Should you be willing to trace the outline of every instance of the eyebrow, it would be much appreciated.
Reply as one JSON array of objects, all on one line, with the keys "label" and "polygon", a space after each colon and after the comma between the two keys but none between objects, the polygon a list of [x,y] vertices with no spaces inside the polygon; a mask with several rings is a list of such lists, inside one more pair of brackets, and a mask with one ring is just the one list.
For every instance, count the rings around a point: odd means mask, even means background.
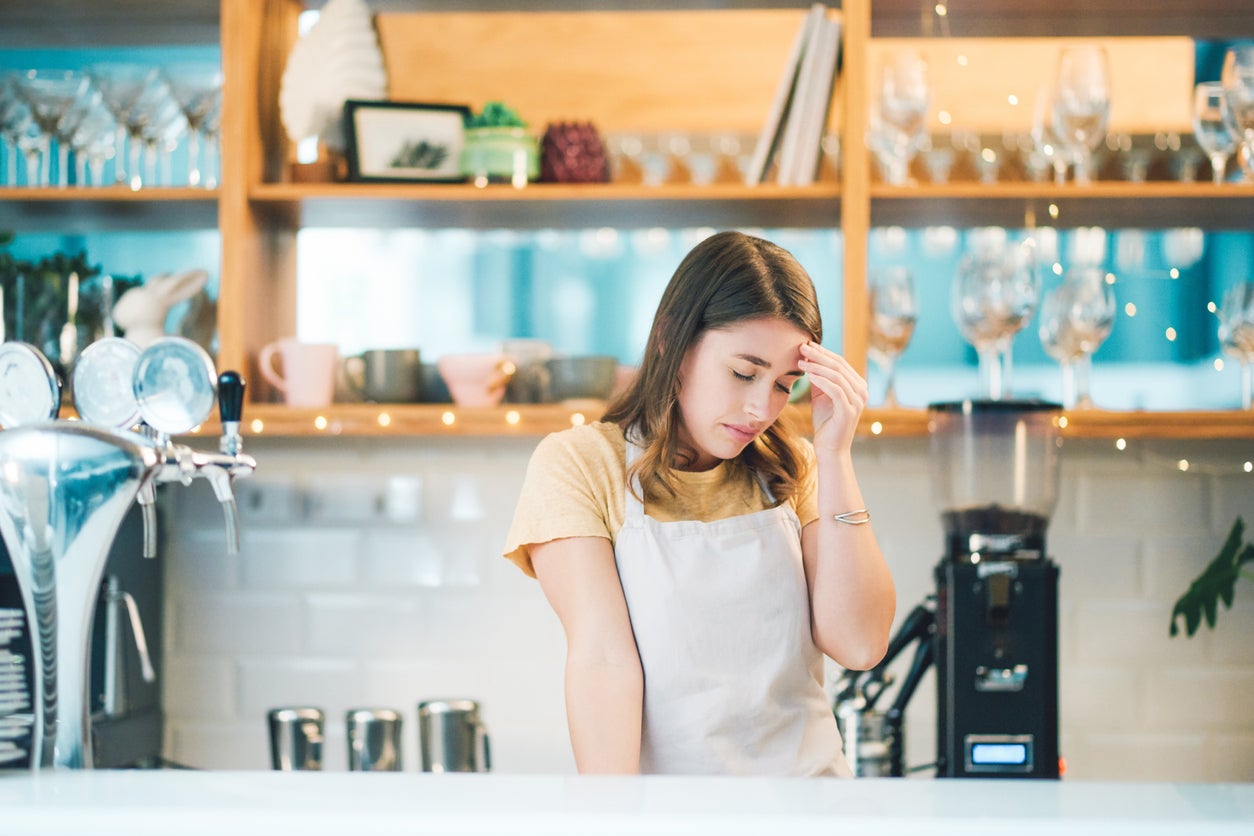
[{"label": "eyebrow", "polygon": [[[771,363],[764,359],[755,355],[741,353],[734,355],[737,359],[741,359],[754,365],[768,370],[772,368]],[[799,370],[790,370],[792,371],[782,372],[783,376],[800,376],[804,373]]]}]

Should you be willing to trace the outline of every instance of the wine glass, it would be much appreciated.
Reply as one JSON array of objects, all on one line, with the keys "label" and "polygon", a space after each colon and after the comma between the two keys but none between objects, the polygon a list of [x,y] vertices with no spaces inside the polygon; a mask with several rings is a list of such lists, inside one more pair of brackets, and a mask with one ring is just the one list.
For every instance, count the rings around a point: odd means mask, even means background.
[{"label": "wine glass", "polygon": [[884,180],[895,185],[902,185],[907,181],[909,164],[924,143],[926,135],[926,116],[930,103],[930,92],[926,62],[919,53],[907,50],[890,54],[881,70],[877,92],[872,107],[871,121],[867,137],[868,148],[874,153],[882,168]]},{"label": "wine glass", "polygon": [[1226,107],[1223,85],[1219,82],[1203,82],[1196,85],[1194,93],[1192,118],[1195,138],[1198,144],[1209,157],[1212,169],[1212,182],[1217,185],[1223,183],[1228,158],[1236,148],[1236,138],[1229,129],[1224,114]]},{"label": "wine glass", "polygon": [[98,101],[84,113],[67,141],[74,151],[77,168],[76,182],[81,185],[103,186],[104,165],[116,155],[116,119],[103,101]]},{"label": "wine glass", "polygon": [[1093,152],[1105,138],[1110,110],[1110,76],[1106,50],[1101,46],[1086,45],[1066,48],[1061,51],[1054,79],[1052,106],[1052,123],[1053,133],[1070,156],[1074,167],[1075,183],[1086,184],[1091,182],[1090,163]]},{"label": "wine glass", "polygon": [[903,266],[891,266],[874,270],[870,273],[869,292],[870,317],[869,322],[869,353],[883,372],[886,381],[882,405],[890,408],[898,406],[894,385],[896,359],[904,350],[911,340],[917,319],[918,305],[910,269]]},{"label": "wine glass", "polygon": [[1012,363],[1012,341],[1014,336],[1025,327],[1035,313],[1039,300],[1039,280],[1036,274],[1033,241],[1029,238],[1016,245],[1009,244],[1001,228],[974,230],[972,246],[960,261],[951,296],[952,315],[963,337],[976,348],[978,355],[982,395],[991,400],[1001,400],[1009,394]]},{"label": "wine glass", "polygon": [[18,158],[23,152],[23,144],[27,137],[38,136],[38,130],[31,118],[30,109],[17,90],[16,80],[11,76],[4,76],[0,81],[0,137],[7,147],[5,184],[11,187],[17,185]]},{"label": "wine glass", "polygon": [[1224,92],[1226,107],[1224,114],[1229,129],[1238,141],[1247,145],[1254,145],[1254,44],[1230,47],[1225,54],[1220,83]]},{"label": "wine glass", "polygon": [[1043,347],[1048,354],[1061,364],[1063,379],[1063,405],[1067,408],[1087,408],[1092,406],[1089,383],[1091,356],[1110,334],[1116,314],[1116,301],[1114,291],[1103,270],[1095,266],[1080,266],[1067,271],[1061,284],[1045,295],[1041,304],[1039,334]]},{"label": "wine glass", "polygon": [[1242,373],[1242,409],[1247,410],[1254,409],[1254,383],[1252,379],[1252,365],[1254,361],[1254,282],[1245,281],[1231,286],[1225,293],[1217,313],[1219,319],[1218,334],[1221,346],[1225,352],[1240,361]]}]

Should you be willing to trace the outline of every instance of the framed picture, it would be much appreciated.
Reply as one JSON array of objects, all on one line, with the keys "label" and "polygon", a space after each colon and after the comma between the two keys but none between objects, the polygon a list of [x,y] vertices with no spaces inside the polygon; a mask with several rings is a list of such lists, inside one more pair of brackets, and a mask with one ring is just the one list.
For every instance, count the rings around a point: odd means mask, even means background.
[{"label": "framed picture", "polygon": [[460,157],[464,141],[464,122],[471,109],[461,105],[349,100],[343,105],[349,176],[350,180],[362,182],[457,182],[465,179],[460,170]]}]

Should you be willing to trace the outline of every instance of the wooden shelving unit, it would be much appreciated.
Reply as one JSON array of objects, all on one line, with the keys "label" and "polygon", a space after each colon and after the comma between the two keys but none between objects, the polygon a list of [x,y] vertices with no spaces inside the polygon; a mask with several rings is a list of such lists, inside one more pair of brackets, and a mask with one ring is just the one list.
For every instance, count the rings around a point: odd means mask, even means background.
[{"label": "wooden shelving unit", "polygon": [[[220,367],[242,369],[251,381],[245,431],[257,420],[259,435],[537,435],[569,426],[576,411],[593,421],[600,405],[505,406],[485,411],[435,405],[336,405],[323,413],[272,404],[254,369],[261,345],[295,332],[295,234],[304,227],[443,227],[532,229],[553,226],[788,226],[841,229],[844,236],[844,352],[857,367],[865,368],[866,242],[872,226],[1039,224],[1250,229],[1254,212],[1254,185],[1100,182],[1086,186],[1021,183],[884,186],[872,178],[872,162],[862,140],[871,113],[868,89],[878,40],[903,37],[1254,36],[1254,8],[1244,0],[1083,0],[1024,7],[1018,0],[970,0],[948,30],[916,0],[845,0],[840,7],[844,53],[831,124],[841,137],[843,170],[811,187],[787,189],[774,186],[529,185],[525,188],[292,182],[287,164],[293,155],[279,124],[278,89],[304,0],[188,0],[156,5],[130,0],[103,9],[91,0],[54,0],[6,25],[2,44],[63,46],[159,43],[220,43],[225,74],[221,189],[84,190],[12,189],[0,191],[0,227],[30,230],[219,229],[222,241],[219,311]],[[549,2],[518,4],[518,11],[468,11],[455,0],[372,0],[392,79],[391,98],[417,101],[463,100],[491,97],[522,104],[538,125],[553,117],[593,119],[601,129],[756,131],[807,3],[756,10],[747,1],[722,4],[671,2],[666,12],[627,12],[628,4]],[[1231,412],[1084,412],[1069,413],[1065,434],[1076,437],[1254,438],[1254,415]],[[867,410],[860,430],[869,436],[898,437],[927,434],[925,410]],[[443,33],[475,33],[477,52]],[[674,82],[697,80],[707,72],[705,96]],[[592,22],[597,37],[578,38],[579,15]],[[613,82],[608,61],[627,67],[627,82]],[[472,59],[481,67],[473,72],[438,63]],[[632,84],[640,95],[618,95],[614,83]],[[610,55],[598,39],[614,35],[618,48]],[[582,69],[563,76],[557,57]],[[790,408],[790,416],[805,421],[806,411]],[[634,53],[656,49],[646,61]]]}]

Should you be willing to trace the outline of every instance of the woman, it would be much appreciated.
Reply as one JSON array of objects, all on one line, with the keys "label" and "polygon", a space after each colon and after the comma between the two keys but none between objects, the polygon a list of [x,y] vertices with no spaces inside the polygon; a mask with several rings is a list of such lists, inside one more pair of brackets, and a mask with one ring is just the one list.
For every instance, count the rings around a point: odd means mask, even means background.
[{"label": "woman", "polygon": [[[507,541],[506,556],[537,578],[567,638],[566,697],[568,722],[577,768],[583,773],[849,775],[835,721],[822,686],[823,652],[845,668],[869,669],[883,657],[895,608],[895,589],[873,534],[851,463],[851,445],[866,398],[866,383],[844,359],[821,346],[821,321],[812,281],[792,255],[774,244],[732,231],[703,240],[681,263],[660,300],[638,376],[599,422],[552,434],[537,445]],[[813,444],[776,421],[803,373],[811,384]]]}]

